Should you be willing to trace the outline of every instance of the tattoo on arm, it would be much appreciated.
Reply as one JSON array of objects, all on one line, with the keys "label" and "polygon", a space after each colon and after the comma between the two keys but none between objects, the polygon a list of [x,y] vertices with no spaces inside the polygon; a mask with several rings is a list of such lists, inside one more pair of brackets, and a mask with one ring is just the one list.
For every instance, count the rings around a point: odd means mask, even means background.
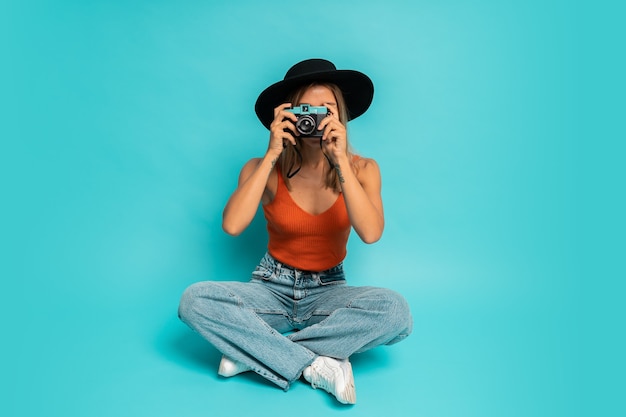
[{"label": "tattoo on arm", "polygon": [[343,184],[344,182],[345,184],[345,180],[344,178],[341,170],[339,165],[337,163],[334,167],[337,173],[339,182]]},{"label": "tattoo on arm", "polygon": [[271,168],[273,169],[278,159],[278,157],[274,158],[271,162]]}]

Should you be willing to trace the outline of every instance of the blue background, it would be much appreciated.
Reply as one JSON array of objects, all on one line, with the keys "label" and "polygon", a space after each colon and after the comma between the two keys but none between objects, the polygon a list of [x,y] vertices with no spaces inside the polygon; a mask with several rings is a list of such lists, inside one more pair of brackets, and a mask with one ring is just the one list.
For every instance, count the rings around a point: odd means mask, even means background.
[{"label": "blue background", "polygon": [[[611,401],[624,390],[607,381],[624,361],[598,367],[584,362],[590,344],[602,345],[600,357],[622,352],[623,340],[607,334],[624,332],[589,317],[581,306],[600,312],[597,317],[616,315],[618,299],[611,287],[593,288],[582,283],[584,273],[609,274],[606,262],[586,263],[588,255],[610,260],[623,253],[619,246],[604,250],[585,243],[616,237],[581,220],[597,207],[579,195],[586,188],[602,209],[598,221],[620,212],[623,207],[605,203],[602,185],[584,174],[588,161],[609,157],[594,172],[615,178],[617,155],[578,140],[592,130],[582,121],[599,110],[582,104],[581,97],[599,91],[580,82],[594,66],[580,56],[582,48],[593,53],[599,66],[604,62],[603,44],[582,33],[592,24],[597,38],[615,39],[617,19],[609,9],[573,7],[570,1],[314,1],[303,7],[292,1],[76,1],[3,2],[0,8],[2,73],[0,179],[2,187],[1,252],[3,345],[0,414],[4,416],[96,416],[318,415],[534,416],[612,415]],[[266,237],[261,217],[238,239],[221,232],[221,212],[245,160],[263,154],[269,137],[252,110],[259,91],[281,78],[293,62],[312,57],[326,57],[340,68],[361,70],[372,78],[377,89],[371,110],[349,126],[352,143],[361,154],[376,158],[382,168],[387,227],[381,242],[368,246],[351,237],[346,264],[351,283],[391,287],[407,295],[415,317],[415,332],[406,342],[353,357],[359,403],[354,407],[340,407],[330,396],[297,382],[287,394],[251,374],[226,380],[216,377],[220,354],[176,319],[179,296],[190,283],[208,279],[245,280],[265,249]],[[607,78],[622,72],[611,64],[595,81],[601,92]],[[591,323],[595,330],[589,343],[581,328]],[[613,134],[602,125],[593,131],[601,138]],[[602,113],[608,119],[621,114],[615,110]],[[600,14],[614,24],[599,24]]]}]

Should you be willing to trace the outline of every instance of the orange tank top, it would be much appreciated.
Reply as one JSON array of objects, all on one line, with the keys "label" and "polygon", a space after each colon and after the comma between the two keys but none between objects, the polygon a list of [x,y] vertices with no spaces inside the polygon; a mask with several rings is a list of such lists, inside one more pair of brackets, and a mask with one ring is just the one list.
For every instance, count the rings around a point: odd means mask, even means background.
[{"label": "orange tank top", "polygon": [[346,247],[351,228],[342,192],[332,206],[324,212],[317,215],[310,214],[299,207],[292,198],[277,164],[276,168],[278,180],[276,194],[271,202],[263,206],[269,236],[268,251],[276,260],[298,269],[309,271],[323,271],[335,266],[344,260],[347,252]]}]

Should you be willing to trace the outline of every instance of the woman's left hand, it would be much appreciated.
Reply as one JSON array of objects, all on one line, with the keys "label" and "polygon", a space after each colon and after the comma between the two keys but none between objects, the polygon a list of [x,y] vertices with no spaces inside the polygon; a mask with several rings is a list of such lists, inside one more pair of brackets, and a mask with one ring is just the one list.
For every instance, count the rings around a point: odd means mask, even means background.
[{"label": "woman's left hand", "polygon": [[327,156],[329,156],[334,162],[338,162],[342,157],[347,155],[347,136],[345,127],[333,112],[320,122],[318,129],[324,131],[322,138],[323,149]]}]

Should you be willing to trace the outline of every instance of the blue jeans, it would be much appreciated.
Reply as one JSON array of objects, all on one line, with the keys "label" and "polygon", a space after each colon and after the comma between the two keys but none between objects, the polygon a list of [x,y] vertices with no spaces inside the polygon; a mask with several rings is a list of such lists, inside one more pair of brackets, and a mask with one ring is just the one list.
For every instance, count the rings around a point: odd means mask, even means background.
[{"label": "blue jeans", "polygon": [[399,294],[387,289],[372,287],[356,287],[346,285],[342,264],[322,272],[302,271],[283,264],[266,254],[253,273],[250,282],[201,282],[191,285],[183,294],[179,308],[179,318],[212,344],[225,355],[248,366],[253,371],[286,390],[319,355],[342,359],[380,345],[389,345],[400,341],[408,336],[412,329],[412,320],[407,301]]}]

